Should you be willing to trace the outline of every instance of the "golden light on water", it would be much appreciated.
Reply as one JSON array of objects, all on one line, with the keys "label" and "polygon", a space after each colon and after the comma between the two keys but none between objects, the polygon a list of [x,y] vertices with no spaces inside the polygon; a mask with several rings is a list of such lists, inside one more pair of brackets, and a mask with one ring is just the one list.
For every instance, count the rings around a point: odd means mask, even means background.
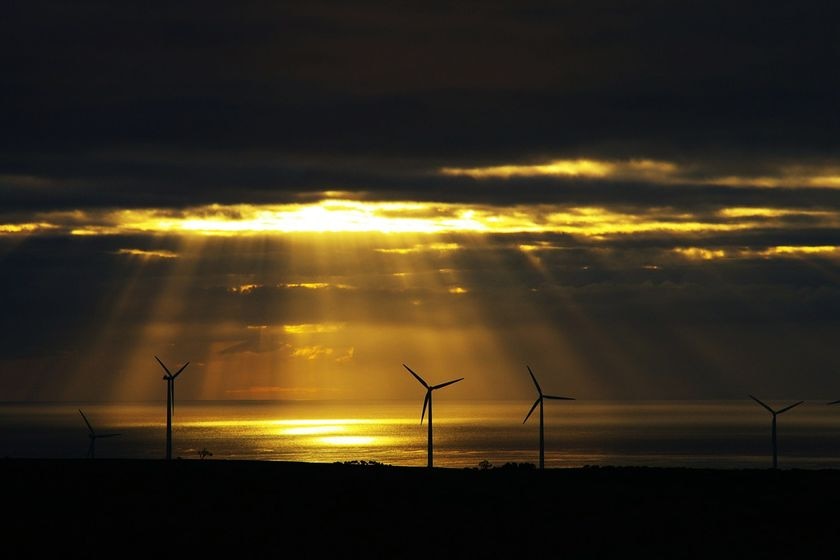
[{"label": "golden light on water", "polygon": [[[278,419],[262,418],[257,419],[241,418],[232,418],[221,420],[182,420],[178,424],[192,428],[247,428],[259,431],[268,431],[290,435],[308,435],[335,432],[344,432],[355,426],[401,424],[404,420],[400,418],[291,418]],[[137,427],[145,424],[127,424]]]},{"label": "golden light on water", "polygon": [[378,444],[383,444],[377,438],[370,436],[351,436],[327,436],[318,438],[319,442],[325,445],[338,446],[368,446]]},{"label": "golden light on water", "polygon": [[382,431],[391,431],[398,425],[406,423],[406,419],[388,418],[375,419],[349,418],[327,418],[321,419],[242,419],[186,421],[178,424],[184,428],[210,431],[217,434],[232,433],[247,434],[252,437],[266,437],[277,436],[295,438],[300,438],[301,443],[314,449],[326,447],[380,446],[394,443],[394,436],[382,435]]},{"label": "golden light on water", "polygon": [[346,426],[342,425],[327,424],[325,425],[297,426],[293,427],[285,428],[280,432],[285,435],[309,435],[328,434],[345,431]]}]

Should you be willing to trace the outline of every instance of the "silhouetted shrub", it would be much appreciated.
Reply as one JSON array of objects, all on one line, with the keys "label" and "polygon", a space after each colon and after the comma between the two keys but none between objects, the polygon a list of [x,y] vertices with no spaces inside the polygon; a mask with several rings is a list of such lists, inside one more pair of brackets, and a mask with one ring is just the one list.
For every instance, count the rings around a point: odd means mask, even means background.
[{"label": "silhouetted shrub", "polygon": [[[348,461],[344,461],[343,464],[348,465],[374,466],[388,466],[384,464],[375,460],[352,460]],[[340,462],[335,462],[338,463]]]}]

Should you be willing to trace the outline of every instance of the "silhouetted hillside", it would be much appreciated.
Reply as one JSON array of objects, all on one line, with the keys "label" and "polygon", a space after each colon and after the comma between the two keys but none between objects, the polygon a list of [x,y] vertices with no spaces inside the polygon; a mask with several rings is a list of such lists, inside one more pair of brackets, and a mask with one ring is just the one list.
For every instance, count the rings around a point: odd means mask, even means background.
[{"label": "silhouetted hillside", "polygon": [[219,552],[284,557],[386,558],[403,557],[522,557],[545,550],[550,557],[599,558],[615,554],[662,558],[713,557],[793,552],[800,557],[806,551],[830,553],[835,540],[840,492],[840,471],[707,470],[632,468],[533,469],[515,465],[485,470],[428,469],[374,464],[310,464],[242,461],[44,460],[0,460],[4,484],[3,508],[10,513],[3,531],[16,555],[41,555],[56,543],[75,553],[108,556],[136,553],[211,555]]}]

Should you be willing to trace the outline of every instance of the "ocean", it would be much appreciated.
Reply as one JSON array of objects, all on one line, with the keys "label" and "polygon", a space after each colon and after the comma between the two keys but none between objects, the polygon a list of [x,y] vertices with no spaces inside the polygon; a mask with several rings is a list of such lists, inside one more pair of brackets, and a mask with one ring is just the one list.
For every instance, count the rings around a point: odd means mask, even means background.
[{"label": "ocean", "polygon": [[[364,461],[400,466],[425,466],[427,461],[427,424],[420,424],[421,401],[405,401],[274,401],[178,402],[173,421],[173,457],[200,461],[202,449],[206,459],[324,462]],[[721,468],[765,468],[771,466],[771,414],[747,398],[739,401],[546,401],[545,406],[545,467],[625,466]],[[96,458],[163,458],[165,454],[165,404],[161,402],[136,403],[0,403],[0,457],[79,458],[87,456],[89,445],[88,430],[78,410],[82,409],[98,434],[117,432],[120,436],[96,439]],[[435,467],[477,468],[483,461],[497,467],[510,463],[539,463],[539,408],[522,424],[532,401],[434,401],[433,438]],[[806,403],[777,417],[779,467],[815,469],[840,467],[840,407],[828,406],[823,402]],[[771,402],[777,409],[790,403]]]}]

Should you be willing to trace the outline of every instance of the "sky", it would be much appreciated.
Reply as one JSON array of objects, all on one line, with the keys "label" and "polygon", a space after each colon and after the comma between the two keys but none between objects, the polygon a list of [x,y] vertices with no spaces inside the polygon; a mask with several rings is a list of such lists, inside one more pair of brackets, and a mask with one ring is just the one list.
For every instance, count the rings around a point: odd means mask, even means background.
[{"label": "sky", "polygon": [[30,0],[5,4],[0,22],[0,401],[153,400],[166,394],[155,355],[174,368],[190,363],[178,381],[178,399],[422,399],[423,390],[401,365],[406,364],[432,384],[465,377],[447,390],[452,399],[533,399],[529,364],[546,392],[584,399],[840,398],[840,119],[838,110],[840,13],[831,3],[536,1],[430,2],[57,2]]}]

